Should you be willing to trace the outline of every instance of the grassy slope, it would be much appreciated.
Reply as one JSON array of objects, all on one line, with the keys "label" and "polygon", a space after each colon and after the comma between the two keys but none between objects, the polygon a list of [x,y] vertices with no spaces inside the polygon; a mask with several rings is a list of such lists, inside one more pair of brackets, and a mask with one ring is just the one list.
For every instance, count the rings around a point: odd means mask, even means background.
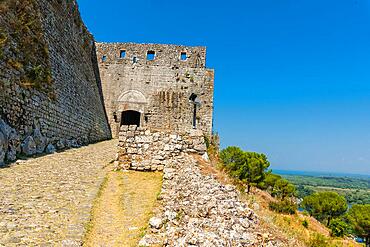
[{"label": "grassy slope", "polygon": [[[328,229],[314,218],[305,215],[301,213],[297,213],[296,215],[286,215],[277,213],[269,210],[268,205],[270,201],[275,200],[266,192],[254,188],[250,195],[242,193],[242,199],[253,209],[260,219],[260,227],[264,228],[273,238],[280,240],[288,246],[293,246],[297,247],[304,246],[313,246],[317,247],[321,246],[314,242],[314,239],[318,236],[323,236],[328,241],[322,246],[335,247],[349,247],[362,246],[349,239],[343,239],[330,237],[330,233]],[[211,162],[204,162],[201,158],[197,158],[199,162],[201,170],[204,174],[212,175],[222,183],[225,184],[234,184],[240,187],[240,185],[228,177],[225,172],[217,168],[217,158],[211,156]],[[306,228],[301,224],[305,219],[308,223],[308,228]]]}]

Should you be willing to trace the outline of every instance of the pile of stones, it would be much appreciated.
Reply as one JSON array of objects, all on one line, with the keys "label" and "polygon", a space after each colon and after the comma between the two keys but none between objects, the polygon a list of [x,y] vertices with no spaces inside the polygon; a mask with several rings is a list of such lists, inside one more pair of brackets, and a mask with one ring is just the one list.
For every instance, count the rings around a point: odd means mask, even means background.
[{"label": "pile of stones", "polygon": [[160,197],[163,205],[162,211],[149,221],[150,228],[146,235],[140,241],[139,246],[208,246],[284,246],[281,242],[272,239],[268,233],[261,232],[256,214],[244,203],[239,200],[239,191],[232,185],[222,185],[216,179],[211,176],[202,175],[194,158],[186,154],[171,159],[171,163],[164,170],[164,180],[162,190]]},{"label": "pile of stones", "polygon": [[142,171],[144,170],[148,171],[163,170],[170,159],[180,155],[182,153],[196,153],[202,155],[206,152],[206,146],[202,130],[190,130],[187,132],[179,134],[160,130],[149,129],[144,127],[138,127],[135,125],[127,126],[123,125],[120,130],[119,137],[119,150],[116,164],[118,169],[130,169]]}]

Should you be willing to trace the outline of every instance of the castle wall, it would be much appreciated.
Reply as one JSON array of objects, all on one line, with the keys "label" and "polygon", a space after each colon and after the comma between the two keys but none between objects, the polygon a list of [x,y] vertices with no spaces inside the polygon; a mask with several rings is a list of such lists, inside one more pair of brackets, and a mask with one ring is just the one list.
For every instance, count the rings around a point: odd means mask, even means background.
[{"label": "castle wall", "polygon": [[0,117],[0,125],[12,131],[4,131],[0,137],[0,164],[4,151],[6,160],[11,161],[15,159],[14,152],[18,155],[22,153],[27,155],[44,152],[49,144],[61,148],[86,144],[110,138],[111,135],[104,108],[102,91],[96,56],[94,39],[83,24],[75,1],[45,0],[4,0],[0,4]]},{"label": "castle wall", "polygon": [[[107,113],[113,136],[118,137],[119,130],[121,123],[122,112],[128,110],[134,110],[141,113],[140,125],[145,127],[183,132],[192,129],[194,105],[188,101],[192,93],[196,94],[201,102],[201,106],[196,109],[197,128],[203,131],[205,135],[210,135],[212,131],[213,103],[214,71],[205,67],[206,61],[206,47],[191,47],[172,45],[146,44],[120,43],[97,43],[97,53]],[[147,59],[147,52],[155,52],[153,61]],[[125,51],[125,58],[120,57],[121,51]],[[185,60],[180,59],[182,53],[187,56]]]}]

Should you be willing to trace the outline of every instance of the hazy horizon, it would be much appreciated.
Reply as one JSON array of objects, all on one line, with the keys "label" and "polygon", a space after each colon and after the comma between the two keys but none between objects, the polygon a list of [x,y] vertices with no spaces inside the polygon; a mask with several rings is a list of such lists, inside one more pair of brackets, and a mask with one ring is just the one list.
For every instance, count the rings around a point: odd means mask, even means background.
[{"label": "hazy horizon", "polygon": [[190,0],[185,2],[165,0],[158,2],[152,0],[136,1],[126,1],[110,0],[104,1],[88,0],[78,0],[83,19],[97,41],[114,42],[164,43],[207,46],[207,66],[215,69],[215,131],[220,134],[222,147],[235,145],[247,150],[266,153],[273,167],[290,170],[330,171],[370,175],[370,3],[364,0],[333,1],[305,0],[292,1],[288,0],[280,1],[269,0],[253,1],[234,0],[223,2]]}]

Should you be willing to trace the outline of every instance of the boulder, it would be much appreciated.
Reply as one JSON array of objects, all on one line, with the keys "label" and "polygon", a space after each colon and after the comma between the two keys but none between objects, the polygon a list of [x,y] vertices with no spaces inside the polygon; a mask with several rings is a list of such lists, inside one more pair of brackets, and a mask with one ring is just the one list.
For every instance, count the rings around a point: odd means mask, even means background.
[{"label": "boulder", "polygon": [[21,145],[22,151],[22,153],[28,156],[29,156],[33,155],[37,153],[36,146],[36,144],[32,136],[28,136],[23,142]]},{"label": "boulder", "polygon": [[36,144],[36,153],[40,154],[43,153],[47,144],[47,139],[41,133],[40,129],[39,128],[35,128],[33,134],[33,138]]},{"label": "boulder", "polygon": [[153,217],[149,220],[149,224],[152,228],[159,229],[162,227],[163,222],[161,218],[157,217]]},{"label": "boulder", "polygon": [[7,124],[6,124],[4,120],[0,120],[0,131],[3,135],[3,141],[2,139],[3,145],[3,152],[5,152],[5,158],[3,158],[7,161],[15,161],[17,157],[17,152],[20,152],[20,138],[18,134],[14,128],[12,128]]},{"label": "boulder", "polygon": [[7,124],[6,123],[4,120],[0,119],[0,133],[1,131],[4,135],[6,139],[7,139],[12,131],[16,131],[13,129]]},{"label": "boulder", "polygon": [[4,162],[6,154],[6,150],[7,148],[5,135],[0,131],[0,166],[4,165]]},{"label": "boulder", "polygon": [[52,144],[48,144],[45,150],[45,151],[47,154],[51,154],[56,152],[56,149],[54,145]]},{"label": "boulder", "polygon": [[8,149],[6,157],[7,160],[12,162],[16,160],[17,158],[17,153],[19,153],[21,152],[20,143],[20,137],[15,130],[16,129],[11,129],[13,130],[9,133],[8,140]]}]

